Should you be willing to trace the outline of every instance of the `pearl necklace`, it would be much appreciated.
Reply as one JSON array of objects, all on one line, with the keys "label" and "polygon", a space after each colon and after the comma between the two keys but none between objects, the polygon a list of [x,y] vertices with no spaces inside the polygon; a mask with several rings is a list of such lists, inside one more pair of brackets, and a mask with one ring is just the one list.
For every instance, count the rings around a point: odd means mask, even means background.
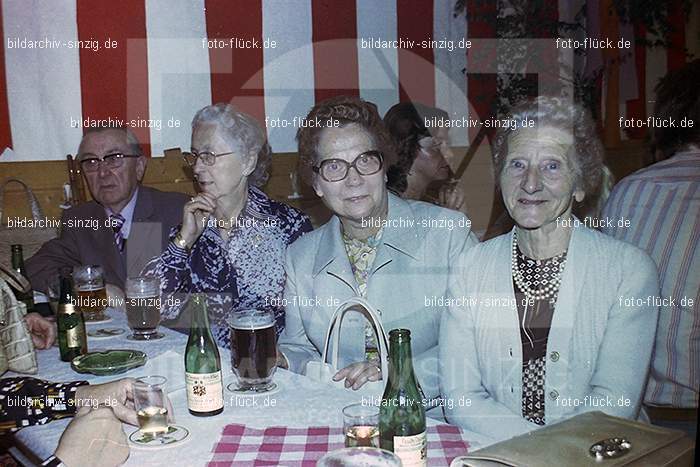
[{"label": "pearl necklace", "polygon": [[[513,279],[517,287],[526,297],[530,304],[536,300],[547,300],[551,303],[555,302],[561,283],[561,279],[566,261],[565,257],[559,264],[559,269],[554,276],[544,287],[537,289],[531,288],[529,283],[524,278],[517,261],[517,233],[514,231],[512,239],[512,257],[511,266]],[[565,256],[565,252],[556,256]]]}]

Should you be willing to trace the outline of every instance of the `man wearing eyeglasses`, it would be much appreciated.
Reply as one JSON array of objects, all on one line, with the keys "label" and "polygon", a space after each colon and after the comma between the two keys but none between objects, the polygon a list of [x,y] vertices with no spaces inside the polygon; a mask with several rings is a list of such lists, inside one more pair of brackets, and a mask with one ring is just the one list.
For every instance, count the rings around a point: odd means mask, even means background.
[{"label": "man wearing eyeglasses", "polygon": [[185,194],[165,192],[142,186],[141,182],[145,173],[147,161],[133,132],[124,127],[89,128],[79,145],[77,157],[94,201],[82,204],[66,211],[63,216],[60,237],[46,243],[25,265],[34,290],[45,291],[58,275],[61,268],[83,265],[102,265],[109,295],[122,291],[127,276],[136,276],[151,257],[159,254],[167,243],[169,230],[179,223],[183,206],[187,199]]}]

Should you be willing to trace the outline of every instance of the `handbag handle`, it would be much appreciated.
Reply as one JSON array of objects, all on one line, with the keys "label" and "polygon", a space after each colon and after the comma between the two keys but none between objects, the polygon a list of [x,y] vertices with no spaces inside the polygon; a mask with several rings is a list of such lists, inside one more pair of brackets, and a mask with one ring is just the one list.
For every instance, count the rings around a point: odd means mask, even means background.
[{"label": "handbag handle", "polygon": [[23,186],[27,198],[29,202],[34,221],[45,217],[38,201],[38,200],[31,189],[26,183],[19,179],[11,177],[7,177],[0,184],[0,219],[2,219],[4,204],[4,194],[6,185],[12,182],[16,182]]},{"label": "handbag handle", "polygon": [[[353,307],[358,305],[365,309],[369,316],[369,320],[373,327],[377,338],[380,363],[381,365],[382,375],[388,375],[388,344],[385,331],[376,311],[368,301],[360,297],[352,297],[339,305],[335,311],[331,318],[326,337],[321,361],[325,363],[328,357],[328,353],[331,337],[333,336],[333,355],[330,363],[335,369],[338,363],[340,334],[342,321],[347,311]],[[336,326],[337,323],[337,332],[333,335],[333,331]]]},{"label": "handbag handle", "polygon": [[6,281],[11,287],[21,292],[28,292],[31,290],[31,286],[28,280],[14,270],[6,266],[0,261],[0,280]]},{"label": "handbag handle", "polygon": [[[18,303],[16,298],[6,281],[0,278],[0,326],[3,327],[7,324],[6,321],[6,311],[18,305]],[[2,295],[7,295],[9,299],[9,308],[6,307],[6,298]]]}]

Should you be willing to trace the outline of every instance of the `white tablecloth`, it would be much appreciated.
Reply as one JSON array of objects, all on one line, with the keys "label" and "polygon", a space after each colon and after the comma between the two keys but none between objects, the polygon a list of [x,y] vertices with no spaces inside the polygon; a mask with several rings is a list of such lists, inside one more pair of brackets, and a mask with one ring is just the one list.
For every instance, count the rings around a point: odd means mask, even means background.
[{"label": "white tablecloth", "polygon": [[[225,389],[224,394],[225,405],[224,412],[218,416],[203,418],[191,416],[187,410],[186,393],[184,387],[184,361],[183,357],[187,336],[161,327],[166,338],[150,342],[127,341],[126,336],[129,331],[123,314],[115,310],[110,310],[113,321],[109,323],[88,325],[88,329],[95,327],[122,327],[128,332],[120,336],[104,339],[89,338],[88,345],[90,351],[125,348],[143,350],[148,356],[149,360],[145,366],[120,375],[109,377],[100,377],[75,373],[67,362],[60,362],[57,346],[49,350],[38,352],[39,366],[39,378],[54,381],[88,380],[92,383],[99,383],[127,376],[136,377],[146,374],[160,374],[169,378],[167,390],[174,410],[175,423],[189,428],[190,435],[186,443],[168,448],[146,450],[142,448],[132,448],[126,465],[153,466],[191,466],[204,465],[211,457],[212,450],[220,438],[223,427],[231,423],[245,424],[258,428],[283,425],[296,427],[319,426],[342,426],[341,408],[348,404],[361,401],[361,397],[351,392],[317,383],[303,376],[279,369],[274,378],[281,390],[272,395],[252,398],[237,397]],[[25,428],[15,434],[16,439],[42,460],[51,455],[56,447],[61,434],[70,420],[60,420],[44,425]],[[225,385],[233,380],[228,351],[220,348]],[[489,442],[475,433],[466,433],[465,437],[475,450]],[[137,428],[127,425],[123,425],[127,435]],[[436,420],[428,419],[428,425],[438,424]],[[254,400],[257,406],[247,406]]]}]

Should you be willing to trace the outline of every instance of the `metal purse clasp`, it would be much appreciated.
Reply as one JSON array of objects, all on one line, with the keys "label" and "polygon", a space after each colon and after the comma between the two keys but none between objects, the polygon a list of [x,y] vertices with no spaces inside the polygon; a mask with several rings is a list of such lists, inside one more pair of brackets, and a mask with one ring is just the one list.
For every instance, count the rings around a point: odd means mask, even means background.
[{"label": "metal purse clasp", "polygon": [[632,445],[625,437],[616,437],[602,440],[595,443],[589,448],[589,454],[599,462],[609,459],[619,458],[627,454],[632,449]]}]

